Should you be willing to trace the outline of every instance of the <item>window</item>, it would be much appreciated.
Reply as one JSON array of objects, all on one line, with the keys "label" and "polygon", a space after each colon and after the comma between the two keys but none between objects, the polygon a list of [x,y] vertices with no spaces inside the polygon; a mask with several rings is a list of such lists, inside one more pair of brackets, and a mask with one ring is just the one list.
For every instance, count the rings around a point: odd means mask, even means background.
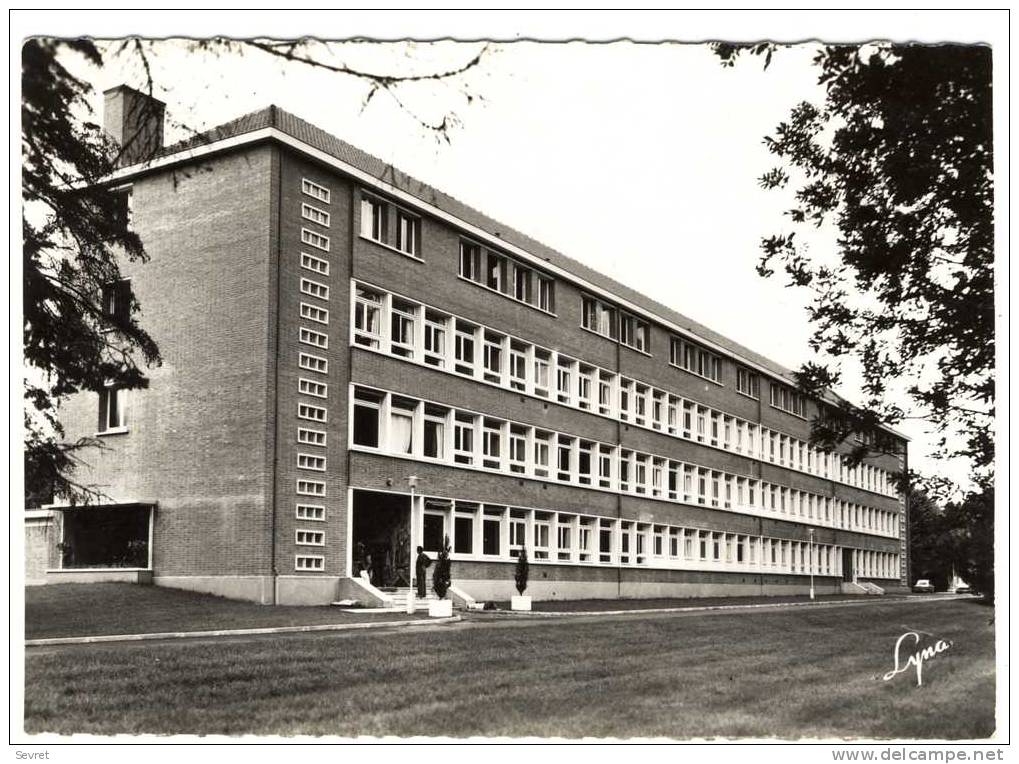
[{"label": "window", "polygon": [[324,558],[320,556],[297,555],[295,558],[295,570],[300,571],[322,571],[324,568]]},{"label": "window", "polygon": [[522,510],[511,510],[511,515],[509,528],[510,536],[510,556],[519,556],[521,548],[526,547],[526,513]]},{"label": "window", "polygon": [[575,442],[573,438],[561,434],[558,436],[557,459],[557,480],[564,482],[571,482],[572,478],[572,455]]},{"label": "window", "polygon": [[128,423],[126,400],[127,391],[121,388],[110,385],[99,391],[98,432],[102,433],[120,431],[125,431]]},{"label": "window", "polygon": [[535,431],[534,436],[534,474],[539,477],[548,477],[550,468],[550,448],[551,434],[543,431]]},{"label": "window", "polygon": [[547,513],[536,513],[533,526],[534,532],[534,544],[533,551],[535,559],[549,559],[550,536],[550,530],[551,526],[550,521],[551,516]]},{"label": "window", "polygon": [[407,399],[399,398],[392,396],[389,424],[389,451],[400,454],[411,454],[414,450],[414,402]]},{"label": "window", "polygon": [[501,384],[502,376],[502,361],[503,355],[502,346],[504,338],[491,332],[484,332],[483,363],[484,368],[483,373],[484,379],[497,384]]},{"label": "window", "polygon": [[490,556],[499,556],[501,547],[501,530],[502,526],[501,517],[503,513],[502,509],[494,509],[486,507],[484,511],[482,530],[482,554]]},{"label": "window", "polygon": [[580,408],[587,410],[592,409],[592,385],[594,369],[584,366],[580,366],[578,372],[578,404]]},{"label": "window", "polygon": [[526,347],[517,342],[511,342],[509,358],[509,376],[510,386],[514,389],[520,391],[526,391],[526,367],[527,363],[526,354]]},{"label": "window", "polygon": [[122,279],[104,285],[102,289],[102,311],[104,315],[116,322],[127,321],[130,315],[132,298],[131,283],[129,279]]},{"label": "window", "polygon": [[300,453],[297,456],[297,464],[298,468],[324,472],[326,469],[326,457]]},{"label": "window", "polygon": [[602,444],[599,448],[598,466],[599,482],[600,487],[610,488],[612,479],[613,448],[610,446]]},{"label": "window", "polygon": [[532,280],[532,272],[528,269],[514,263],[513,273],[514,271],[514,298],[522,302],[528,303],[532,302],[531,296]]},{"label": "window", "polygon": [[383,296],[379,293],[357,285],[355,293],[354,326],[354,343],[376,349],[380,348],[381,342],[381,324]]},{"label": "window", "polygon": [[302,277],[300,281],[300,289],[301,293],[327,301],[329,298],[329,287],[318,282]]},{"label": "window", "polygon": [[402,210],[397,210],[397,237],[396,248],[406,254],[417,257],[419,252],[420,244],[420,219]]},{"label": "window", "polygon": [[326,496],[326,485],[323,481],[319,481],[298,479],[296,485],[296,493],[300,495],[304,495],[320,497]]},{"label": "window", "polygon": [[473,416],[458,413],[455,417],[454,424],[454,462],[471,466],[474,462],[474,420]]},{"label": "window", "polygon": [[448,319],[444,316],[433,311],[426,309],[425,313],[424,336],[424,359],[427,364],[442,368],[446,366],[446,343],[447,323]]},{"label": "window", "polygon": [[482,281],[481,270],[481,247],[473,243],[462,240],[460,242],[460,276],[473,281],[478,282]]},{"label": "window", "polygon": [[592,297],[584,296],[582,300],[582,323],[583,327],[609,338],[616,339],[616,313],[615,308]]},{"label": "window", "polygon": [[475,327],[457,319],[455,337],[455,370],[460,373],[473,376],[475,360]]},{"label": "window", "polygon": [[298,503],[296,506],[296,518],[300,520],[325,521],[325,507],[320,505],[315,505]]},{"label": "window", "polygon": [[323,324],[328,324],[329,316],[328,310],[302,302],[300,305],[300,317]]},{"label": "window", "polygon": [[572,536],[571,519],[563,515],[559,515],[557,525],[557,558],[560,560],[570,560],[572,556]]},{"label": "window", "polygon": [[806,418],[806,413],[805,396],[797,392],[786,386],[775,383],[770,383],[770,397],[772,406],[802,418]]},{"label": "window", "polygon": [[538,307],[543,310],[551,313],[555,312],[554,282],[552,279],[539,275],[537,276],[538,288]]},{"label": "window", "polygon": [[628,314],[620,313],[620,341],[624,344],[645,353],[650,353],[650,328],[647,323]]},{"label": "window", "polygon": [[329,237],[319,234],[306,228],[302,228],[301,235],[302,242],[310,246],[315,247],[324,251],[329,251],[330,247],[330,242]]},{"label": "window", "polygon": [[325,546],[324,536],[324,532],[320,531],[310,531],[298,529],[295,532],[295,543],[298,545]]},{"label": "window", "polygon": [[511,472],[522,474],[526,469],[526,429],[518,425],[512,425],[510,428],[509,443],[509,467]]},{"label": "window", "polygon": [[461,554],[471,554],[473,550],[473,539],[474,517],[459,514],[459,503],[458,506],[458,511],[454,518],[454,527],[453,552]]},{"label": "window", "polygon": [[354,444],[374,448],[379,447],[379,430],[380,412],[383,394],[368,390],[354,389],[353,440]]},{"label": "window", "polygon": [[560,357],[558,361],[557,374],[557,400],[561,403],[570,404],[572,397],[572,369],[574,362]]},{"label": "window", "polygon": [[330,224],[330,214],[308,203],[302,203],[302,217],[306,219],[322,226],[328,228]]},{"label": "window", "polygon": [[325,446],[327,441],[327,434],[323,431],[306,428],[298,428],[297,441],[301,444],[319,446]]},{"label": "window", "polygon": [[324,349],[328,347],[328,338],[325,334],[301,327],[299,331],[299,339],[301,343]]},{"label": "window", "polygon": [[486,277],[485,285],[496,291],[502,292],[505,288],[507,263],[505,258],[491,251],[487,251],[487,258]]},{"label": "window", "polygon": [[299,378],[299,392],[305,394],[321,398],[327,398],[328,388],[326,384],[303,378]]},{"label": "window", "polygon": [[329,262],[325,260],[306,253],[301,252],[301,267],[314,272],[318,274],[328,276],[329,274]]},{"label": "window", "polygon": [[327,204],[330,202],[330,190],[326,187],[313,182],[305,178],[302,181],[302,193],[303,193]]},{"label": "window", "polygon": [[759,399],[759,387],[760,383],[758,375],[743,367],[737,367],[736,386],[737,391],[755,399]]},{"label": "window", "polygon": [[391,314],[391,354],[406,358],[414,358],[415,326],[416,306],[399,299],[393,298]]},{"label": "window", "polygon": [[325,423],[327,420],[327,412],[325,408],[303,403],[298,403],[298,418],[310,421]]},{"label": "window", "polygon": [[495,420],[485,419],[483,427],[482,449],[483,457],[483,466],[492,469],[501,469],[501,424]]},{"label": "window", "polygon": [[423,454],[427,458],[444,459],[445,453],[446,412],[443,408],[426,403],[424,417],[424,431]]},{"label": "window", "polygon": [[368,238],[380,243],[385,243],[387,230],[387,205],[379,199],[363,195],[361,205],[361,236]]},{"label": "window", "polygon": [[301,352],[299,355],[299,368],[306,370],[326,374],[328,371],[328,363],[327,359],[309,353]]},{"label": "window", "polygon": [[541,350],[535,349],[534,354],[534,393],[547,398],[549,394],[550,361],[551,357],[550,352]]},{"label": "window", "polygon": [[[422,545],[426,551],[438,552],[442,549],[445,536],[445,519],[444,515],[445,505],[441,503],[426,501],[426,510],[423,516],[423,524]],[[431,507],[434,511],[428,511]]]},{"label": "window", "polygon": [[670,347],[671,363],[687,371],[721,384],[721,358],[690,341],[679,337],[672,337]]}]

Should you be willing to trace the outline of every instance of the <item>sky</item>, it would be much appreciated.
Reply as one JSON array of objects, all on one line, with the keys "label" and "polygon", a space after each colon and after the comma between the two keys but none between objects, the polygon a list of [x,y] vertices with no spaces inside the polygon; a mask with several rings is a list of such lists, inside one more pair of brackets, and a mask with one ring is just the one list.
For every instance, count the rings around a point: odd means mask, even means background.
[{"label": "sky", "polygon": [[[452,84],[414,84],[399,89],[402,106],[382,92],[365,104],[368,86],[357,78],[278,60],[257,52],[209,56],[180,41],[166,41],[148,50],[157,96],[167,102],[169,141],[273,103],[580,261],[793,369],[810,359],[807,293],[786,287],[780,275],[766,280],[755,272],[761,237],[786,230],[782,213],[791,204],[787,195],[761,190],[756,179],[774,165],[763,140],[799,101],[823,98],[810,62],[815,49],[810,43],[778,53],[767,71],[753,56],[727,69],[705,44],[500,43],[490,47],[479,65]],[[483,45],[451,42],[435,45],[406,43],[347,45],[323,57],[353,67],[385,72],[433,71],[454,68],[471,59]],[[87,72],[96,89],[97,117],[101,90],[118,84],[145,85],[137,54],[117,52],[109,47],[103,70]],[[911,438],[910,466],[967,482],[965,466],[931,461],[932,439],[912,420],[896,428]],[[415,119],[438,120],[451,111],[460,120],[448,143],[439,141]],[[831,233],[823,230],[811,244],[818,253],[834,252]],[[851,372],[838,392],[851,399],[861,399]]]}]

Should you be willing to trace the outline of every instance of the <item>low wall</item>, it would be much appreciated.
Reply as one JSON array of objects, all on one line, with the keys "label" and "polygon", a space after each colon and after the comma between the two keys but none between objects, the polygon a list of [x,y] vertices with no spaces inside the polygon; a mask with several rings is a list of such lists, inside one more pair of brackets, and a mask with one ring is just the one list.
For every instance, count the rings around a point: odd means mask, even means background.
[{"label": "low wall", "polygon": [[227,598],[255,602],[261,604],[273,604],[273,576],[163,576],[156,575],[153,579],[154,585],[212,594]]}]

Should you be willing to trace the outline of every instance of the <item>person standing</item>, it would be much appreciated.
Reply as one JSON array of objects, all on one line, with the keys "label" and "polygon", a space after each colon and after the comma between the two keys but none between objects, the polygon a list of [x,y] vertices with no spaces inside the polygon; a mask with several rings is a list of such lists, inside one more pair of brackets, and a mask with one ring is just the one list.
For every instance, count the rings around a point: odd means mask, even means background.
[{"label": "person standing", "polygon": [[420,598],[426,598],[426,570],[433,562],[424,551],[422,546],[417,546],[417,555],[415,565],[415,574],[417,585],[417,596]]}]

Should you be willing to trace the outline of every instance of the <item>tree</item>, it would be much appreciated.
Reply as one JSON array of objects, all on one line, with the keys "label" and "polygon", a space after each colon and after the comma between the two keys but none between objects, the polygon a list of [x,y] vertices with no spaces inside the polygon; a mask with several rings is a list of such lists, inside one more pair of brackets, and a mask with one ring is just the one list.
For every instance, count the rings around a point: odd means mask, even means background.
[{"label": "tree", "polygon": [[952,530],[954,551],[953,560],[957,574],[987,598],[993,600],[995,589],[994,562],[994,487],[986,482],[976,490],[972,491],[960,502],[947,505],[944,512],[946,525]]},{"label": "tree", "polygon": [[[853,433],[875,433],[873,440],[855,446],[847,460],[854,465],[870,454],[895,452],[895,442],[877,427],[911,418],[924,419],[938,436],[938,457],[965,456],[977,474],[992,475],[994,403],[993,210],[991,108],[991,50],[985,46],[821,45],[813,61],[825,95],[822,103],[801,102],[764,142],[780,164],[759,178],[763,189],[790,192],[793,200],[785,230],[763,238],[758,273],[769,278],[780,267],[792,286],[811,288],[811,347],[822,359],[798,370],[801,390],[817,398],[840,381],[845,361],[855,361],[861,369],[865,399],[860,406],[840,401],[812,423],[812,441],[831,451]],[[728,67],[744,52],[763,57],[766,69],[779,45],[765,44],[715,44],[715,52]],[[812,230],[833,225],[838,239],[834,258],[809,251]],[[908,380],[903,407],[889,401],[890,380]]]},{"label": "tree", "polygon": [[444,536],[443,545],[438,555],[435,567],[433,573],[433,590],[440,599],[444,598],[451,585],[451,579],[450,546],[448,536]]},{"label": "tree", "polygon": [[[142,73],[143,89],[152,95],[154,87],[150,57],[154,46],[164,43],[131,38],[101,48],[94,40],[28,39],[22,50],[22,141],[24,312],[25,406],[25,479],[28,502],[62,499],[78,504],[102,497],[98,488],[78,482],[74,476],[84,451],[103,446],[97,438],[84,438],[68,443],[57,414],[61,401],[78,391],[101,391],[108,383],[124,389],[143,388],[149,383],[143,368],[160,364],[159,347],[140,323],[140,306],[132,297],[122,310],[107,311],[106,292],[121,279],[120,262],[147,260],[142,240],[129,228],[122,197],[105,180],[131,145],[115,147],[93,120],[89,102],[92,86],[64,66],[69,58],[78,57],[95,70],[104,65],[104,57],[131,56]],[[194,54],[270,55],[283,65],[324,69],[339,76],[354,77],[367,84],[363,108],[379,93],[387,94],[424,129],[446,143],[459,122],[455,109],[431,120],[406,107],[400,89],[422,83],[438,83],[458,88],[457,93],[468,105],[477,97],[457,78],[478,65],[490,48],[481,45],[466,61],[448,68],[427,67],[398,73],[365,71],[337,61],[343,45],[313,40],[283,41],[261,40],[236,41],[218,38],[187,42]],[[144,161],[151,158],[134,152],[133,159]]]},{"label": "tree", "polygon": [[529,564],[527,556],[526,548],[521,548],[519,555],[518,555],[514,573],[515,583],[518,593],[522,596],[528,585],[529,571]]},{"label": "tree", "polygon": [[945,516],[944,510],[938,505],[933,497],[923,490],[913,489],[909,495],[909,518],[910,559],[913,579],[930,579],[937,589],[946,589],[950,582],[951,574],[957,555],[955,540]]}]

